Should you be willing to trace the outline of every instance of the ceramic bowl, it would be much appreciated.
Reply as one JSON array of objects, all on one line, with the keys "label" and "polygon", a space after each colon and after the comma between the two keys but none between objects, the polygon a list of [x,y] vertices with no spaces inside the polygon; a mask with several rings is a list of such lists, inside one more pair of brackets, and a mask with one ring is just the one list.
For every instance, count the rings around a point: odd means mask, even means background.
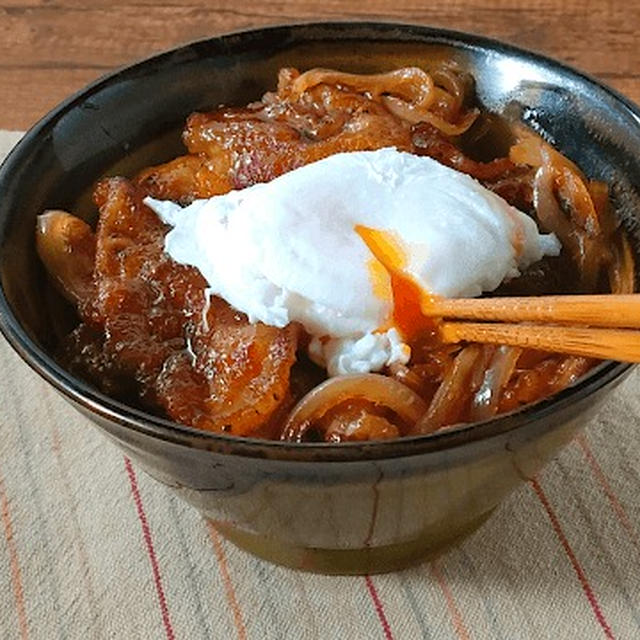
[{"label": "ceramic bowl", "polygon": [[68,321],[66,310],[49,287],[34,249],[35,216],[47,208],[69,209],[88,218],[95,215],[87,198],[93,183],[104,174],[133,174],[137,169],[173,158],[181,152],[179,131],[189,113],[221,104],[246,104],[274,86],[279,67],[333,67],[355,72],[369,72],[451,58],[474,75],[478,97],[484,108],[535,128],[592,177],[612,184],[616,213],[631,230],[640,224],[640,115],[636,106],[592,79],[552,60],[481,37],[418,26],[364,23],[322,23],[260,29],[200,41],[154,57],[103,78],[56,108],[27,133],[0,169],[0,328],[13,347],[30,365],[141,467],[201,511],[230,541],[259,556],[291,567],[327,573],[367,573],[394,570],[438,553],[477,528],[509,493],[537,472],[591,418],[602,401],[629,370],[628,365],[606,361],[569,389],[520,411],[479,424],[458,426],[428,436],[358,444],[289,444],[231,437],[197,431],[118,403],[62,369],[52,357],[57,329]]}]

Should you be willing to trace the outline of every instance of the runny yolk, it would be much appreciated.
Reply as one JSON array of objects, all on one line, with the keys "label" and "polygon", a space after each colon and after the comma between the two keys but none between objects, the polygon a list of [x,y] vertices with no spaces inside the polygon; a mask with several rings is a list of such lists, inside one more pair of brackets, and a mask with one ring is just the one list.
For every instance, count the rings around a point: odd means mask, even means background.
[{"label": "runny yolk", "polygon": [[[376,260],[386,271],[389,277],[394,304],[392,321],[390,324],[396,328],[407,342],[412,342],[426,334],[435,334],[437,330],[436,319],[426,316],[423,310],[429,304],[433,297],[420,286],[410,274],[406,272],[407,262],[406,252],[400,239],[392,232],[375,229],[361,225],[355,225],[354,229],[366,244]],[[379,282],[379,268],[372,268],[371,272],[374,277],[374,292],[382,287]]]}]

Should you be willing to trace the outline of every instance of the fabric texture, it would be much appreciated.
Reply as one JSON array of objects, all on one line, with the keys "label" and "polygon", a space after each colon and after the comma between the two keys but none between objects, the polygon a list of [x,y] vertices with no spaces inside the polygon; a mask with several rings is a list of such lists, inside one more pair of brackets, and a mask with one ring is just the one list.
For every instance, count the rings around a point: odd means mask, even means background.
[{"label": "fabric texture", "polygon": [[[299,573],[263,562],[226,543],[195,511],[137,468],[22,362],[0,338],[0,639],[106,639],[312,639],[319,638],[444,639],[640,638],[640,376],[636,370],[607,402],[598,419],[534,480],[510,496],[485,525],[460,546],[438,560],[401,572],[370,577],[328,577]],[[0,132],[0,151],[6,152],[18,138],[17,133]]]}]

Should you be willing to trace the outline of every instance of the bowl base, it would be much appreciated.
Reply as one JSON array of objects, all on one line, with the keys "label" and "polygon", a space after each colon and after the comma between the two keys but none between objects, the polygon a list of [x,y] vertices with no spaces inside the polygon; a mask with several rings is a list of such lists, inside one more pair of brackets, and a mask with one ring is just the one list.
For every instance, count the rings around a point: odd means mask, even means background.
[{"label": "bowl base", "polygon": [[459,530],[446,536],[435,537],[426,535],[417,539],[397,544],[357,549],[331,549],[298,547],[259,535],[246,532],[226,524],[210,521],[219,533],[239,548],[267,561],[293,569],[314,573],[332,575],[360,575],[392,572],[404,569],[432,559],[447,551],[475,531],[490,517],[495,509],[491,509]]}]

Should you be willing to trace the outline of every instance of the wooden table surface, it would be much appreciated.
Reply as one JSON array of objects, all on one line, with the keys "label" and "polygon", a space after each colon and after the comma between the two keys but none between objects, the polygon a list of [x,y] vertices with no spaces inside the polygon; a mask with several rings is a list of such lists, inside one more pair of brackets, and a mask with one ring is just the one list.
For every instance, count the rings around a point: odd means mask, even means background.
[{"label": "wooden table surface", "polygon": [[25,129],[66,96],[109,70],[185,42],[234,30],[293,21],[356,19],[377,19],[418,23],[469,31],[493,37],[550,55],[592,74],[640,104],[640,0],[455,0],[436,2],[429,0],[286,0],[255,2],[228,0],[0,0],[0,129]]}]

